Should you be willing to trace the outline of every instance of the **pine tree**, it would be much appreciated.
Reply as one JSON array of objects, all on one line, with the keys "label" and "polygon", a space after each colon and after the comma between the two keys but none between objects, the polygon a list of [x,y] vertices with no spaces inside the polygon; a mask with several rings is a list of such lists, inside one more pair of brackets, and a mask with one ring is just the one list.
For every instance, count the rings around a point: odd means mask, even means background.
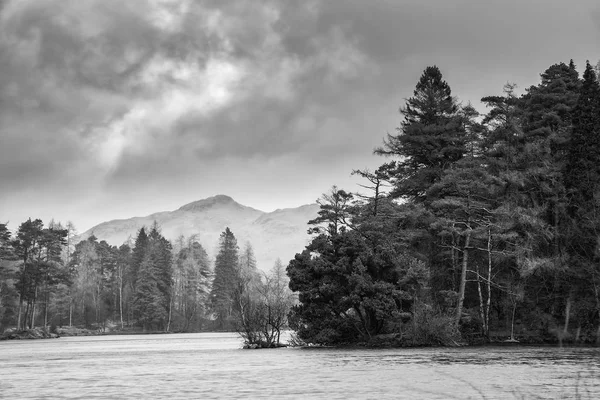
[{"label": "pine tree", "polygon": [[148,237],[149,241],[156,249],[155,258],[155,266],[157,270],[157,281],[158,287],[165,299],[165,307],[169,310],[171,306],[172,294],[173,265],[172,264],[172,245],[160,232],[160,228],[155,221]]},{"label": "pine tree", "polygon": [[568,143],[572,132],[572,112],[579,96],[580,81],[574,63],[567,65],[563,63],[554,64],[541,74],[541,81],[538,85],[528,88],[520,103],[522,116],[523,142],[522,151],[518,152],[515,169],[521,170],[522,184],[518,191],[520,204],[530,215],[535,224],[526,223],[523,227],[521,238],[529,238],[525,247],[532,249],[520,261],[521,275],[527,276],[527,290],[536,291],[538,298],[545,300],[538,303],[540,312],[559,321],[565,312],[571,290],[568,258],[566,246],[565,227],[567,223],[567,194],[564,183],[563,171],[567,158]]},{"label": "pine tree", "polygon": [[132,288],[136,289],[135,288],[138,277],[138,273],[145,254],[148,243],[148,237],[143,226],[139,231],[135,241],[135,244],[132,253],[130,272],[131,276],[130,281],[132,285]]},{"label": "pine tree", "polygon": [[232,315],[233,307],[233,297],[239,275],[239,265],[237,240],[231,230],[227,227],[220,237],[219,250],[215,262],[214,279],[210,297],[212,309],[216,317],[218,325],[221,329],[225,327],[225,321]]},{"label": "pine tree", "polygon": [[576,259],[584,259],[588,263],[593,263],[598,256],[598,235],[600,231],[600,214],[598,210],[600,205],[600,86],[593,68],[588,61],[583,77],[583,83],[580,96],[573,114],[574,125],[569,149],[568,162],[565,169],[565,182],[569,192],[569,213],[572,220],[570,247],[570,254]]},{"label": "pine tree", "polygon": [[388,135],[382,147],[375,150],[376,154],[400,157],[393,178],[395,187],[391,194],[394,197],[403,197],[416,200],[424,200],[428,186],[440,180],[443,171],[463,157],[467,150],[467,133],[465,128],[466,120],[451,92],[450,86],[443,79],[439,69],[435,66],[426,68],[417,84],[412,97],[407,99],[405,107],[399,111],[405,116],[397,135]]},{"label": "pine tree", "polygon": [[11,245],[11,233],[8,228],[6,224],[0,224],[0,260],[10,260],[14,258],[14,251]]},{"label": "pine tree", "polygon": [[557,260],[561,257],[560,225],[564,219],[566,195],[562,173],[567,159],[568,144],[572,129],[572,112],[577,102],[581,83],[573,62],[568,65],[562,63],[551,65],[541,76],[541,83],[528,89],[521,101],[524,144],[517,160],[524,172],[524,191],[528,192],[532,207],[541,207],[542,217],[549,225],[554,232],[554,239],[545,251]]},{"label": "pine tree", "polygon": [[600,184],[600,86],[593,68],[588,61],[583,77],[583,82],[579,99],[573,113],[573,119],[574,123],[569,150],[568,161],[565,171],[565,181],[570,193],[572,207],[588,202],[592,199]]},{"label": "pine tree", "polygon": [[168,312],[165,308],[166,299],[159,289],[156,264],[155,263],[157,254],[159,249],[151,244],[148,249],[140,266],[139,273],[139,277],[134,298],[134,309],[138,319],[138,323],[146,330],[156,328],[164,324],[168,317]]},{"label": "pine tree", "polygon": [[[37,262],[42,258],[42,249],[40,244],[43,233],[43,222],[39,219],[33,220],[29,219],[20,225],[15,239],[13,242],[14,249],[21,262],[17,278],[17,290],[19,293],[19,302],[17,324],[17,329],[23,329],[28,323],[31,328],[32,323],[28,321],[28,316],[35,313],[36,288],[38,283],[37,276]],[[23,306],[26,301],[27,307],[23,311]]]},{"label": "pine tree", "polygon": [[155,222],[147,238],[142,227],[140,231],[133,254],[132,266],[136,266],[137,260],[141,257],[135,287],[133,308],[139,324],[145,329],[162,327],[168,332],[170,328],[172,305],[172,281],[173,277],[171,245],[161,234],[157,223]]}]

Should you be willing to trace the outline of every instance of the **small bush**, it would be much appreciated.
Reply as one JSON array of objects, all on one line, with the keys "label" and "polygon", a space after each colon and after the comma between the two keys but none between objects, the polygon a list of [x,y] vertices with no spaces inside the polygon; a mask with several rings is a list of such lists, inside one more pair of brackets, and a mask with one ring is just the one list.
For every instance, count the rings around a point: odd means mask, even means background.
[{"label": "small bush", "polygon": [[439,310],[425,304],[416,304],[415,307],[412,320],[404,325],[408,343],[405,344],[416,346],[454,346],[458,345],[462,342],[462,338],[452,316]]}]

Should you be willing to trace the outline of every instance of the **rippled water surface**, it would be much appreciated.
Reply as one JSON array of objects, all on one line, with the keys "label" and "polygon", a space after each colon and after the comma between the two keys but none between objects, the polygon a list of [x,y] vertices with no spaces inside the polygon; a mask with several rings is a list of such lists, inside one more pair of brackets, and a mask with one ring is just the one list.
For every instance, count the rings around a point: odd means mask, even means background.
[{"label": "rippled water surface", "polygon": [[272,398],[371,399],[394,398],[471,399],[571,398],[600,399],[600,348],[492,347],[449,349],[306,349],[242,350],[240,341],[235,334],[205,334],[75,337],[46,340],[0,342],[0,397],[12,399],[47,398],[89,399],[96,398]]}]

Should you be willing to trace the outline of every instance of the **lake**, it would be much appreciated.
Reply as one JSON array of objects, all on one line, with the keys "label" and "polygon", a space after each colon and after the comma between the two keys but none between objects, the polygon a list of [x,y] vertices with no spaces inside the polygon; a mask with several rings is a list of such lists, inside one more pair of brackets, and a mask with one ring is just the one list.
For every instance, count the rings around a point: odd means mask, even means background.
[{"label": "lake", "polygon": [[241,350],[241,340],[233,333],[202,333],[195,334],[69,337],[46,340],[0,342],[0,397],[10,399],[193,398],[290,399],[299,398],[322,399],[413,399],[417,398],[448,399],[573,398],[600,399],[600,348],[508,347],[398,349],[343,349],[291,348],[260,350]]}]

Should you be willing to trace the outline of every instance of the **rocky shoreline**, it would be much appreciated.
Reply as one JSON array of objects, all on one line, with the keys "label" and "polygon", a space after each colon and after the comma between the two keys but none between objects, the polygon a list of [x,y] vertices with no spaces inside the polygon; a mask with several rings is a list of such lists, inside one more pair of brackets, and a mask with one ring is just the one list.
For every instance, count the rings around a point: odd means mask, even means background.
[{"label": "rocky shoreline", "polygon": [[96,330],[73,327],[58,327],[51,329],[41,327],[39,328],[27,329],[19,331],[15,329],[7,331],[0,335],[0,340],[21,340],[44,339],[52,339],[71,336],[93,336],[105,334],[110,334],[100,330]]},{"label": "rocky shoreline", "polygon": [[41,328],[35,328],[33,329],[29,329],[18,331],[6,332],[0,336],[0,340],[20,340],[43,339],[49,339],[58,338],[61,336],[57,333],[50,332],[45,329]]},{"label": "rocky shoreline", "polygon": [[142,335],[165,334],[169,334],[174,332],[130,330],[131,329],[120,330],[107,328],[105,329],[90,329],[75,327],[54,327],[49,329],[41,327],[32,329],[27,329],[20,331],[13,329],[0,333],[0,340],[18,340],[41,339],[48,339],[64,337],[82,336],[125,335]]}]

